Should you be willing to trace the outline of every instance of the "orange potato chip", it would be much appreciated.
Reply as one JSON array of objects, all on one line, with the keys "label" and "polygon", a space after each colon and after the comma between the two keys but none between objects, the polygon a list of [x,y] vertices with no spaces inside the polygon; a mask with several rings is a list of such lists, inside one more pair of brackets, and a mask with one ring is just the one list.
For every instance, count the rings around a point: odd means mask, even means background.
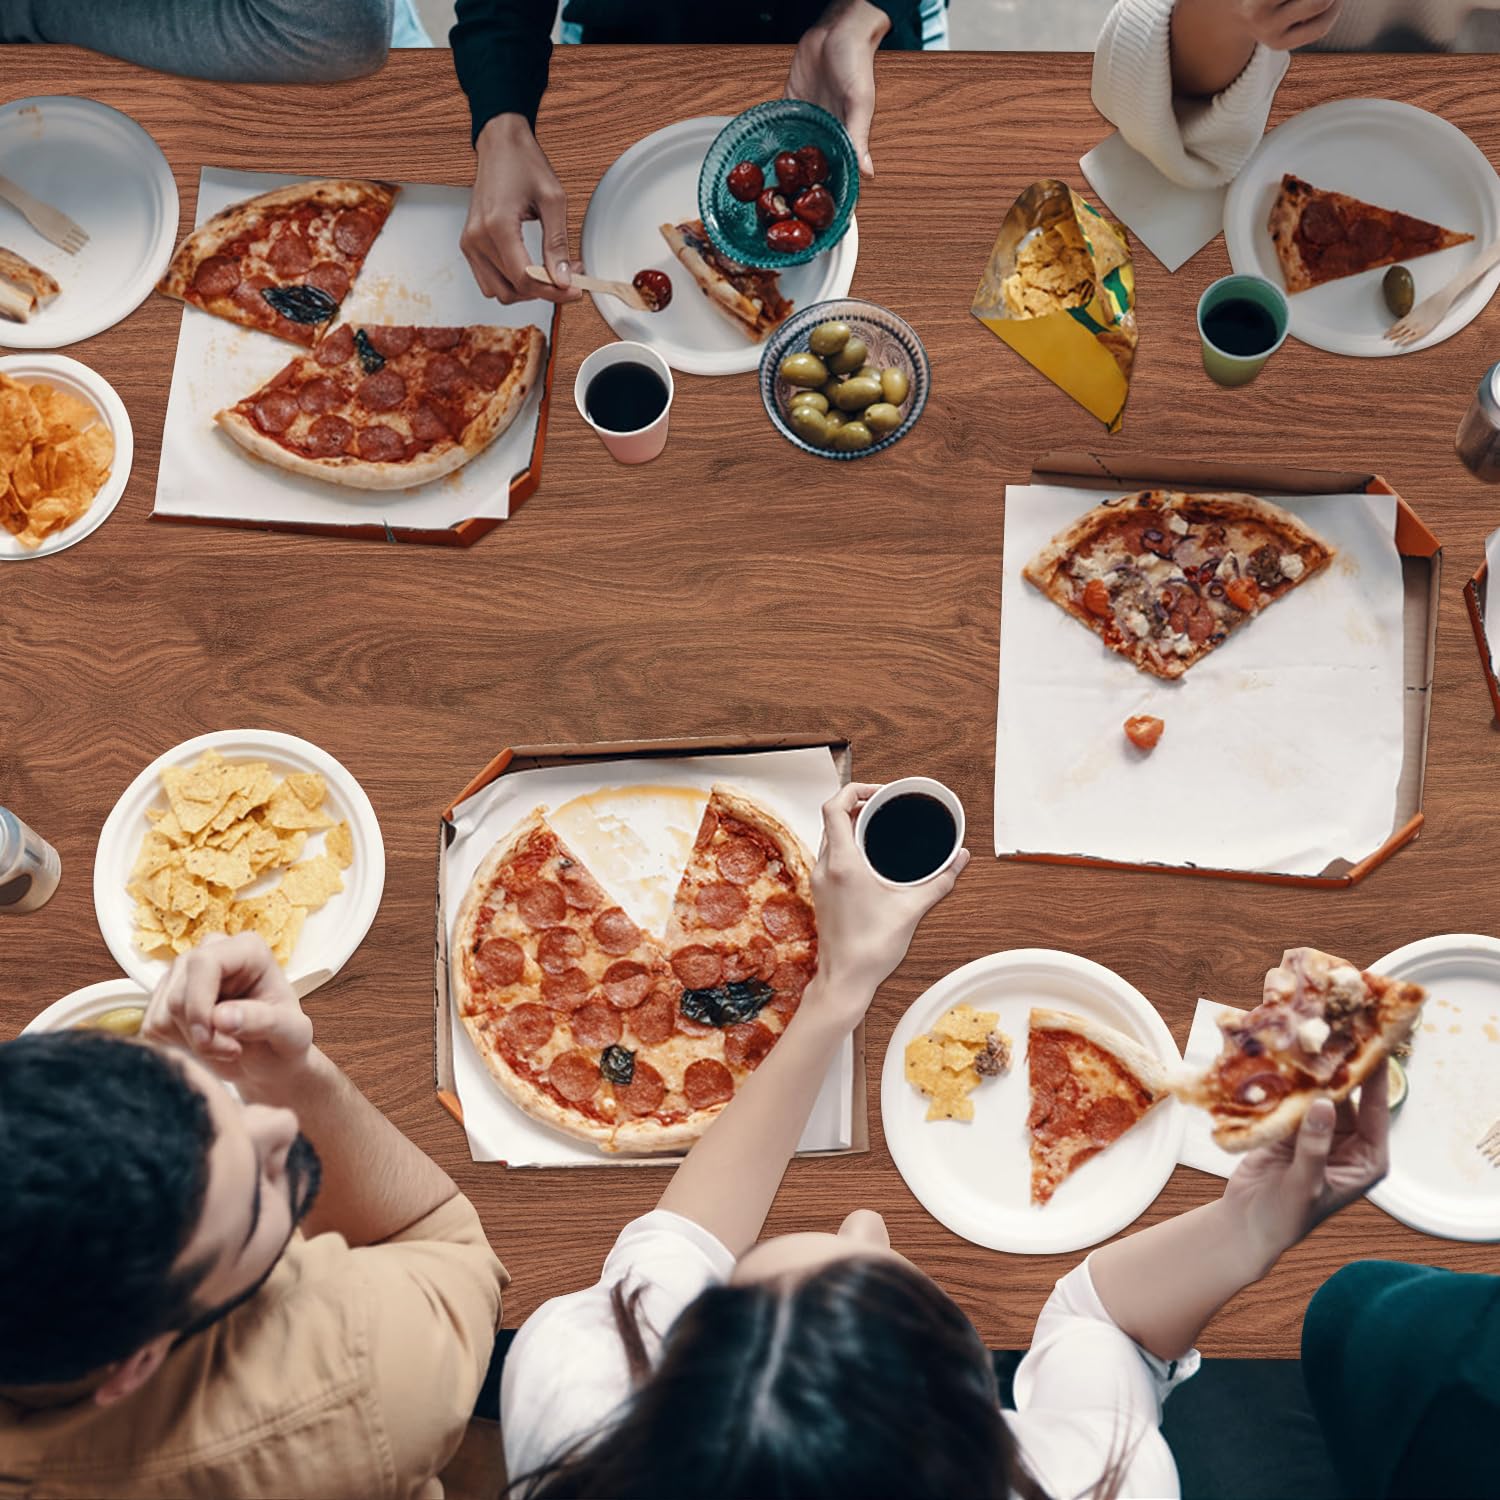
[{"label": "orange potato chip", "polygon": [[26,547],[36,547],[52,533],[71,524],[88,511],[108,473],[114,457],[114,437],[92,405],[69,393],[38,382],[27,387],[0,375],[0,522]]}]

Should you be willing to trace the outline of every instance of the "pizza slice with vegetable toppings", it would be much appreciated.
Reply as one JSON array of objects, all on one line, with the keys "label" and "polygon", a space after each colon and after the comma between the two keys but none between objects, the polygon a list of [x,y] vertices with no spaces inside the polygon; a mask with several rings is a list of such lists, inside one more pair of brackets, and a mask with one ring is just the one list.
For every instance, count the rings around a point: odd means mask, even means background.
[{"label": "pizza slice with vegetable toppings", "polygon": [[1453,231],[1401,212],[1378,207],[1342,193],[1317,188],[1291,174],[1284,174],[1267,226],[1274,243],[1289,295],[1336,279],[1428,254],[1474,240],[1472,234]]},{"label": "pizza slice with vegetable toppings", "polygon": [[1170,1095],[1168,1074],[1160,1060],[1129,1036],[1093,1019],[1045,1008],[1033,1008],[1029,1017],[1028,1064],[1031,1099],[1029,1117],[1032,1203],[1045,1206],[1065,1179],[1127,1132]]},{"label": "pizza slice with vegetable toppings", "polygon": [[1386,1061],[1388,1053],[1408,1040],[1427,995],[1421,986],[1359,970],[1355,965],[1319,950],[1304,947],[1285,951],[1279,965],[1266,973],[1262,1003],[1249,1013],[1222,1016],[1223,1050],[1203,1077],[1177,1088],[1180,1098],[1212,1112],[1214,1141],[1227,1151],[1242,1151],[1277,1141],[1296,1132],[1313,1100],[1325,1096],[1340,1102]]},{"label": "pizza slice with vegetable toppings", "polygon": [[178,248],[156,290],[233,322],[311,347],[332,322],[393,207],[398,188],[386,182],[342,179],[294,183],[228,206],[199,226]]},{"label": "pizza slice with vegetable toppings", "polygon": [[1107,500],[1073,522],[1023,568],[1023,577],[1142,671],[1167,679],[1179,677],[1257,614],[1328,566],[1335,551],[1282,506],[1246,494],[1149,490]]}]

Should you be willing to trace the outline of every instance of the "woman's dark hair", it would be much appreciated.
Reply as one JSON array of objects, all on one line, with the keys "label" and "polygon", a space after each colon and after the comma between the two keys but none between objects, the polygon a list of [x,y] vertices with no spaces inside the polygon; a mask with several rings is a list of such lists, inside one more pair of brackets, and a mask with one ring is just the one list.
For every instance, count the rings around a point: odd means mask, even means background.
[{"label": "woman's dark hair", "polygon": [[936,1285],[913,1269],[892,1259],[861,1256],[838,1260],[804,1279],[709,1288],[684,1310],[667,1335],[653,1374],[635,1315],[635,1299],[615,1290],[615,1313],[638,1388],[611,1423],[543,1469],[514,1480],[511,1493],[532,1500],[671,1500],[681,1497],[742,1500],[899,1496],[904,1500],[1046,1500],[1020,1462],[1000,1405],[992,1360],[970,1321]]},{"label": "woman's dark hair", "polygon": [[19,1038],[0,1046],[0,1385],[23,1386],[72,1381],[127,1356],[160,1334],[187,1326],[195,1316],[194,1295],[209,1266],[175,1266],[202,1215],[214,1129],[206,1100],[171,1059],[156,1049],[98,1032],[70,1031]]}]

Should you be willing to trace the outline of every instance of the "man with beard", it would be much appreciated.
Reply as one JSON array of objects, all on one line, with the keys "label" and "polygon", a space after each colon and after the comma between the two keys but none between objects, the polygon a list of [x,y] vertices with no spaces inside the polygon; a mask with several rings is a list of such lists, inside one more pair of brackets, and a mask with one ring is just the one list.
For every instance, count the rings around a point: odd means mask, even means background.
[{"label": "man with beard", "polygon": [[457,1448],[487,1366],[507,1275],[487,1244],[478,1216],[450,1179],[370,1104],[312,1042],[312,1026],[263,940],[249,934],[210,942],[177,960],[151,999],[139,1040],[82,1030],[17,1038],[0,1051],[0,1492],[68,1497],[217,1496],[419,1497],[442,1493],[433,1477]]}]

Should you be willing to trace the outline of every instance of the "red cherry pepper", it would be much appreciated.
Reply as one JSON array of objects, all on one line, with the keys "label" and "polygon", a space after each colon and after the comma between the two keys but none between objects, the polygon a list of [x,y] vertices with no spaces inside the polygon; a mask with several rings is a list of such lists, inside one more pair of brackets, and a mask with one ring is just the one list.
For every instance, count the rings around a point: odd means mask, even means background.
[{"label": "red cherry pepper", "polygon": [[805,189],[792,204],[795,216],[817,232],[829,227],[836,216],[837,209],[834,199],[825,187],[820,184]]},{"label": "red cherry pepper", "polygon": [[810,247],[814,240],[814,234],[809,225],[799,219],[791,218],[770,225],[766,232],[766,243],[771,250],[783,253],[798,252]]},{"label": "red cherry pepper", "polygon": [[792,218],[792,210],[785,195],[778,190],[769,188],[762,191],[756,200],[757,213],[762,224],[771,224]]},{"label": "red cherry pepper", "polygon": [[752,161],[742,161],[730,169],[726,179],[726,185],[732,197],[742,202],[753,202],[760,194],[764,187],[764,178],[761,168]]},{"label": "red cherry pepper", "polygon": [[826,156],[818,146],[809,144],[798,149],[795,154],[800,167],[802,181],[809,186],[826,183],[830,170]]},{"label": "red cherry pepper", "polygon": [[648,305],[649,310],[654,312],[663,310],[672,300],[673,288],[669,276],[661,270],[648,268],[638,272],[632,280],[632,284],[640,293]]},{"label": "red cherry pepper", "polygon": [[803,167],[796,154],[790,151],[783,151],[774,158],[774,167],[779,185],[784,192],[792,193],[809,184],[803,174]]}]

